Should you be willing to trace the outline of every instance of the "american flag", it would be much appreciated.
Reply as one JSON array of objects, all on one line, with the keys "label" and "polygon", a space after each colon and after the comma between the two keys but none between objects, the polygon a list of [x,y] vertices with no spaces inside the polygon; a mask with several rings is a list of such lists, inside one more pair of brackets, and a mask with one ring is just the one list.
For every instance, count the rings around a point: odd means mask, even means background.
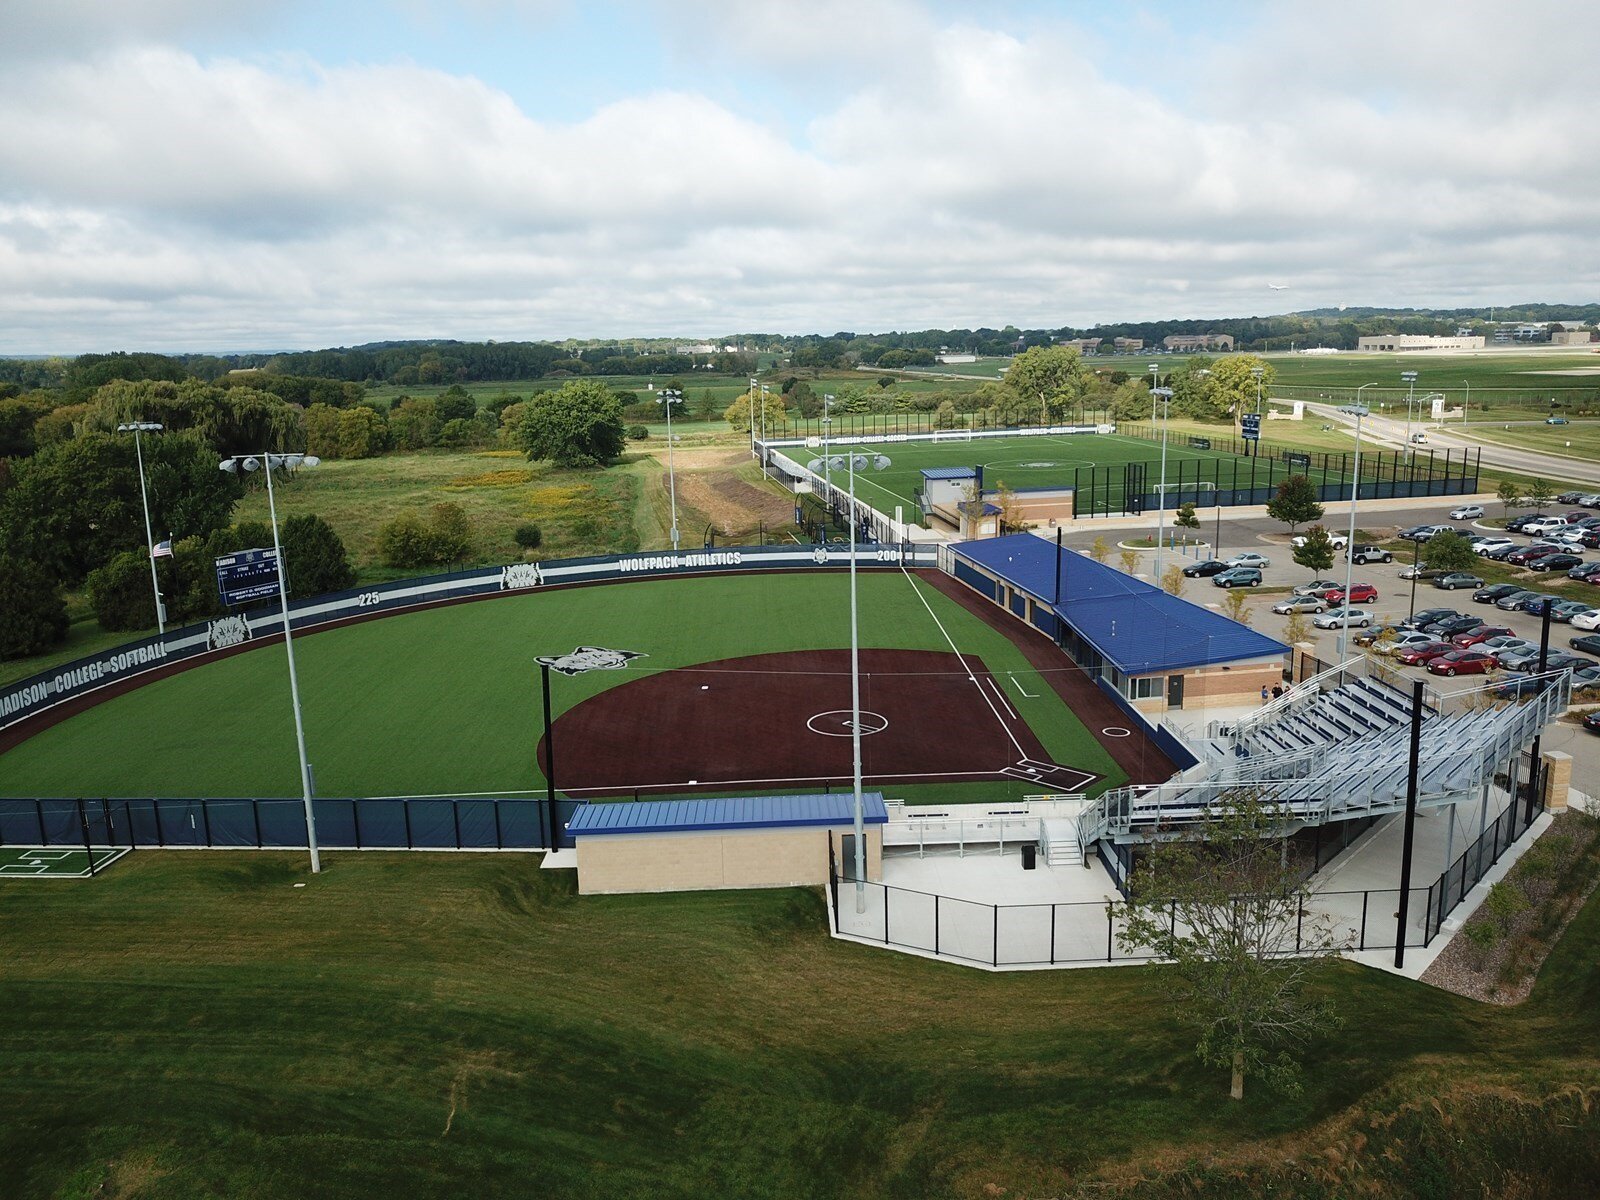
[{"label": "american flag", "polygon": [[163,541],[155,545],[151,553],[152,558],[167,557],[172,557],[173,553],[171,539],[169,535],[169,539]]}]

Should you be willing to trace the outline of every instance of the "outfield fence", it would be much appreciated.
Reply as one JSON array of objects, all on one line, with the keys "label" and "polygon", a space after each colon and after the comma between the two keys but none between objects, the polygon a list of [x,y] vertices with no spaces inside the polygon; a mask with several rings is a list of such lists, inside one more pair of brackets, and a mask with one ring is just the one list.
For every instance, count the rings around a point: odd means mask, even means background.
[{"label": "outfield fence", "polygon": [[[547,588],[636,579],[743,572],[837,569],[850,565],[849,547],[794,544],[786,546],[716,548],[529,562],[384,583],[290,602],[290,628],[296,632],[353,619],[366,619],[451,601],[485,598]],[[50,669],[0,689],[0,732],[61,705],[131,680],[282,633],[283,617],[275,600],[264,605],[136,641]],[[924,568],[938,565],[935,546],[875,544],[857,547],[854,561],[864,569]]]}]

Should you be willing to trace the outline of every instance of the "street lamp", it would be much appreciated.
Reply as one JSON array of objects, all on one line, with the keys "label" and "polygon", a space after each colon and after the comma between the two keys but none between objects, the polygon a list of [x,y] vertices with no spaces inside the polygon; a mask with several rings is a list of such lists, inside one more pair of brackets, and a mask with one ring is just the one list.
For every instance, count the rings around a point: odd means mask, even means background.
[{"label": "street lamp", "polygon": [[160,432],[164,425],[154,422],[135,421],[120,424],[116,427],[118,432],[134,432],[135,436],[143,515],[147,536],[147,548],[159,635],[164,636],[164,623],[165,611],[159,587],[155,561],[153,535],[147,499],[145,477],[142,461],[142,447],[140,433],[145,432]]},{"label": "street lamp", "polygon": [[1406,439],[1406,454],[1408,462],[1411,457],[1412,415],[1412,407],[1414,400],[1414,389],[1417,376],[1417,371],[1403,371],[1400,378],[1408,385]]},{"label": "street lamp", "polygon": [[679,550],[680,537],[675,498],[675,476],[673,439],[671,419],[673,405],[683,403],[682,393],[678,389],[664,388],[659,395],[666,413],[669,466],[669,498],[671,517],[671,540],[674,553]]},{"label": "street lamp", "polygon": [[1346,550],[1347,568],[1342,606],[1344,613],[1341,623],[1338,644],[1341,661],[1346,657],[1350,615],[1354,541],[1359,480],[1361,429],[1362,420],[1371,410],[1359,403],[1341,407],[1340,411],[1356,418],[1355,452]]},{"label": "street lamp", "polygon": [[1155,562],[1155,576],[1158,586],[1161,579],[1162,545],[1164,534],[1164,502],[1166,481],[1165,476],[1167,461],[1167,438],[1170,421],[1170,404],[1174,389],[1167,387],[1154,387],[1152,391],[1152,424],[1155,420],[1155,402],[1157,398],[1162,399],[1165,405],[1162,424],[1162,450],[1160,476],[1158,487],[1158,529]]},{"label": "street lamp", "polygon": [[219,469],[233,474],[252,472],[265,466],[284,638],[287,659],[311,865],[313,873],[320,873],[320,860],[314,821],[310,767],[307,759],[304,730],[292,641],[284,562],[276,517],[272,475],[272,468],[317,467],[321,461],[318,457],[299,454],[235,455],[219,463]]}]

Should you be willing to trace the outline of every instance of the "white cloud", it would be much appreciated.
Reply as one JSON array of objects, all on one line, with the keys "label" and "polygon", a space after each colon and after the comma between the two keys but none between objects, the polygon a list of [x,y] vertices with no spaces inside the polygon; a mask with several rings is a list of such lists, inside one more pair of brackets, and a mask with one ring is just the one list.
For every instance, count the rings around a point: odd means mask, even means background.
[{"label": "white cloud", "polygon": [[[1058,23],[1012,34],[950,21],[902,0],[855,6],[829,0],[797,22],[792,6],[709,0],[692,11],[659,5],[661,21],[678,16],[675,54],[703,54],[702,73],[747,71],[751,53],[779,48],[790,76],[830,78],[802,145],[705,90],[623,91],[578,121],[543,120],[488,83],[410,62],[328,67],[295,54],[209,60],[153,37],[211,19],[181,0],[135,4],[96,37],[75,37],[89,5],[76,0],[54,24],[43,6],[28,6],[23,27],[69,57],[0,72],[0,351],[148,346],[316,345],[393,336],[527,337],[992,324],[1056,325],[1122,317],[1243,313],[1280,305],[1586,298],[1600,280],[1591,228],[1600,212],[1600,150],[1581,104],[1595,37],[1580,25],[1553,40],[1501,21],[1487,50],[1481,26],[1359,6],[1312,28],[1280,8],[1227,41],[1172,45],[1168,88],[1149,89],[1101,66],[1104,48]],[[479,19],[503,6],[560,7],[560,0],[482,0]],[[1267,280],[1295,284],[1287,297],[1266,294]]]}]

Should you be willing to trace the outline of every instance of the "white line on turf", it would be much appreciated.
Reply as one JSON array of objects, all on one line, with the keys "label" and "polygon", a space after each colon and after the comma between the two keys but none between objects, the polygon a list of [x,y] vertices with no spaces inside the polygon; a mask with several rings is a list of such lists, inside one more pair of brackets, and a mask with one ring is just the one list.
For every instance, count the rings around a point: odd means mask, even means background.
[{"label": "white line on turf", "polygon": [[1013,685],[1024,698],[1038,698],[1037,694],[1027,693],[1013,673],[1008,673],[1008,677],[1011,681]]},{"label": "white line on turf", "polygon": [[987,680],[989,686],[1003,707],[1013,720],[1018,719],[1018,715],[1004,695],[997,682],[990,676]]}]

